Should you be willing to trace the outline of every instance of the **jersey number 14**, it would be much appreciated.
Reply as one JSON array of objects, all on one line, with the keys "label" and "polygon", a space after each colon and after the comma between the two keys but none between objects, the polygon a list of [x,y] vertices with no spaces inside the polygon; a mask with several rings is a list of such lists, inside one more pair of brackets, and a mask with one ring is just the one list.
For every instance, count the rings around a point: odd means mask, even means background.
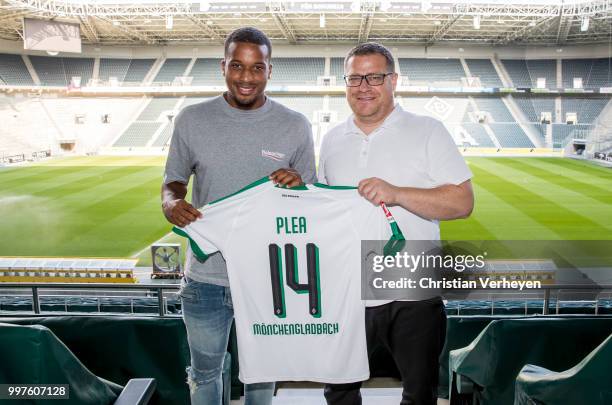
[{"label": "jersey number 14", "polygon": [[[293,244],[284,244],[284,251],[286,270],[287,285],[295,292],[299,294],[309,293],[309,313],[312,317],[319,318],[321,315],[321,297],[319,271],[319,251],[317,246],[312,243],[307,243],[306,248],[307,274],[308,282],[304,284],[299,284],[297,250]],[[269,251],[271,282],[273,298],[274,314],[280,318],[286,318],[286,312],[283,276],[282,255],[280,246],[276,244],[269,244]]]}]

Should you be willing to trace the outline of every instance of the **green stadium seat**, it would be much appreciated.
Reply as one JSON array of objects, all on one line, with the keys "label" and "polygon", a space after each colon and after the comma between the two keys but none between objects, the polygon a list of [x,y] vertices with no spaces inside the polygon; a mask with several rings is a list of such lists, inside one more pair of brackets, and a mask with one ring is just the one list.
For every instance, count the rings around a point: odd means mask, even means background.
[{"label": "green stadium seat", "polygon": [[504,319],[492,321],[467,347],[450,351],[449,374],[451,389],[450,396],[451,404],[460,403],[468,397],[482,405],[493,404],[497,405],[512,404],[514,400],[514,385],[516,377],[523,366],[528,363],[556,370],[563,370],[572,366],[581,360],[612,332],[612,317],[574,317],[570,318],[556,318]]},{"label": "green stadium seat", "polygon": [[[64,404],[85,405],[89,404],[94,405],[113,404],[123,387],[98,377],[86,368],[68,348],[46,327],[39,325],[25,326],[0,323],[0,357],[2,361],[0,365],[0,384],[68,384],[70,388],[69,393],[69,398],[60,400]],[[39,399],[27,403],[42,404],[49,400]]]},{"label": "green stadium seat", "polygon": [[606,340],[589,354],[577,365],[565,371],[555,372],[542,367],[529,364],[523,367],[516,380],[515,393],[515,405],[545,404],[550,405],[561,404],[588,405],[603,405],[612,403],[612,375],[609,368],[612,363],[612,334]]},{"label": "green stadium seat", "polygon": [[156,391],[151,400],[150,404],[189,404],[189,393],[186,381],[185,369],[189,364],[190,358],[185,329],[182,319],[177,318],[132,317],[122,316],[60,316],[36,318],[1,318],[0,322],[27,325],[42,325],[51,330],[91,372],[98,376],[122,385],[135,378],[155,378],[157,385]]}]

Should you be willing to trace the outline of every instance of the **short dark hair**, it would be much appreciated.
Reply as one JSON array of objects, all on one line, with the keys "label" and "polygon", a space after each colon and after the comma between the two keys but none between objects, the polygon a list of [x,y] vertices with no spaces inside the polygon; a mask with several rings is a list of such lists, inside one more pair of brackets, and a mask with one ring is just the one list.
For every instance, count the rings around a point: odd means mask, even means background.
[{"label": "short dark hair", "polygon": [[351,49],[345,58],[344,62],[344,66],[346,69],[346,64],[351,57],[356,56],[376,54],[382,55],[386,60],[387,70],[390,72],[395,72],[395,63],[394,58],[389,49],[381,44],[374,42],[367,42],[358,45]]},{"label": "short dark hair", "polygon": [[271,58],[272,50],[271,42],[267,36],[261,31],[253,27],[243,27],[235,30],[228,35],[225,40],[224,47],[224,56],[227,55],[230,44],[236,42],[244,42],[259,45],[265,45],[268,50],[268,58]]}]

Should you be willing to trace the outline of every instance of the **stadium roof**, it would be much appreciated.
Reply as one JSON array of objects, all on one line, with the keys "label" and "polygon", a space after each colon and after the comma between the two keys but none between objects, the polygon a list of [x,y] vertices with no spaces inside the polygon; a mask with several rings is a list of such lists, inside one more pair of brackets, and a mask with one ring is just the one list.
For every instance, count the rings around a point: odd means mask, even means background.
[{"label": "stadium roof", "polygon": [[208,1],[100,0],[96,1],[68,0],[0,0],[0,39],[19,41],[23,36],[22,17],[29,17],[79,23],[83,43],[104,45],[207,44],[219,44],[227,34],[236,28],[249,25],[263,29],[275,43],[308,44],[354,43],[372,40],[387,43],[430,45],[434,44],[531,45],[612,43],[612,2],[608,0],[585,1],[565,0],[505,1],[501,0],[475,1],[339,1]]}]

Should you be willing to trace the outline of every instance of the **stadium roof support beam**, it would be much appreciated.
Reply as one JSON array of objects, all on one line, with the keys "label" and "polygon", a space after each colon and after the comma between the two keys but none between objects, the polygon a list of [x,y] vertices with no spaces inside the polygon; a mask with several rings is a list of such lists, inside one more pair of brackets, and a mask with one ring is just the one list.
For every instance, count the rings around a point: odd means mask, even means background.
[{"label": "stadium roof support beam", "polygon": [[543,26],[549,25],[558,18],[556,17],[543,18],[534,25],[530,25],[528,24],[518,29],[513,31],[499,39],[496,43],[499,44],[507,44],[517,39],[522,38],[529,37],[529,34],[536,31]]},{"label": "stadium roof support beam", "polygon": [[289,24],[283,12],[283,6],[279,1],[275,4],[270,6],[270,10],[272,14],[275,23],[290,44],[297,44],[297,38],[294,31]]},{"label": "stadium roof support beam", "polygon": [[3,15],[5,16],[0,16],[0,21],[12,20],[18,18],[27,16],[31,15],[29,11],[20,11],[11,14]]},{"label": "stadium roof support beam", "polygon": [[557,38],[556,43],[560,45],[566,43],[568,35],[572,26],[573,18],[570,16],[561,15],[559,18],[559,23],[557,33]]},{"label": "stadium roof support beam", "polygon": [[224,41],[224,36],[222,35],[211,27],[202,22],[199,18],[190,15],[186,18],[196,25],[206,33],[206,35],[210,36],[210,38],[217,41],[222,42]]},{"label": "stadium roof support beam", "polygon": [[135,29],[130,29],[121,24],[117,25],[112,20],[103,17],[99,17],[99,19],[106,22],[112,26],[116,30],[120,31],[124,34],[130,37],[131,39],[140,41],[149,44],[155,44],[157,41],[150,38],[144,34]]},{"label": "stadium roof support beam", "polygon": [[93,43],[98,43],[100,42],[98,33],[90,17],[84,16],[80,16],[79,19],[83,27],[83,31],[88,40]]},{"label": "stadium roof support beam", "polygon": [[456,15],[449,19],[437,30],[434,33],[428,41],[427,41],[429,46],[430,45],[443,38],[450,30],[457,20],[461,18],[463,16],[461,15]]},{"label": "stadium roof support beam", "polygon": [[47,0],[4,0],[14,9],[26,10],[30,12],[41,12],[49,14],[49,16],[91,16],[100,17],[129,16],[133,17],[137,16],[168,15],[181,15],[192,14],[191,5],[185,2],[138,4],[125,3],[119,4],[101,4],[95,1],[84,3],[73,2],[69,1]]},{"label": "stadium roof support beam", "polygon": [[362,11],[358,39],[358,43],[363,43],[368,41],[371,30],[373,24],[375,4],[371,2],[361,3],[361,13]]}]

